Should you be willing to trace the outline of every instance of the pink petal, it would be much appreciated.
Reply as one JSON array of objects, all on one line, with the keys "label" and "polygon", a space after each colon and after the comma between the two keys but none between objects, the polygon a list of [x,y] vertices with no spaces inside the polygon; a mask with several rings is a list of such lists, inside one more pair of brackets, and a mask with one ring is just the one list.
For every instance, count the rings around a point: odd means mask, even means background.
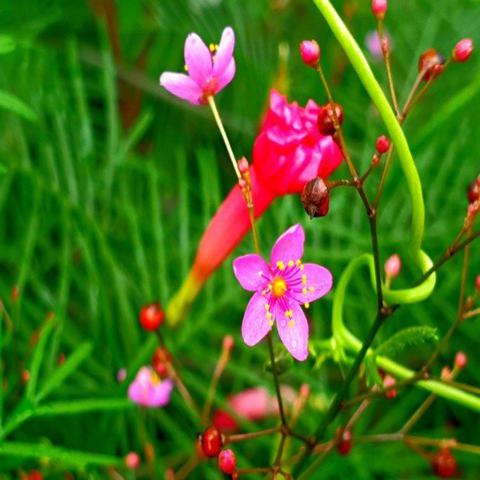
[{"label": "pink petal", "polygon": [[230,64],[233,59],[233,52],[235,44],[235,37],[233,29],[230,27],[226,27],[223,31],[219,46],[217,51],[215,55],[213,66],[213,75],[217,77],[221,76]]},{"label": "pink petal", "polygon": [[239,282],[244,289],[250,291],[255,291],[257,290],[267,283],[265,276],[270,277],[268,266],[261,256],[254,254],[248,254],[235,259],[233,263],[233,270],[236,277]]},{"label": "pink petal", "polygon": [[[295,359],[299,361],[304,361],[308,356],[308,346],[309,328],[307,320],[300,306],[293,300],[289,301],[285,299],[285,302],[277,302],[275,309],[275,320],[280,338],[286,348]],[[293,313],[292,317],[285,316],[286,311],[285,306]]]},{"label": "pink petal", "polygon": [[215,93],[219,92],[226,86],[231,82],[235,75],[236,71],[236,67],[235,60],[232,58],[226,69],[217,79],[217,85],[216,83]]},{"label": "pink petal", "polygon": [[187,36],[184,49],[185,61],[190,77],[201,87],[212,73],[212,57],[208,48],[200,37],[196,33],[192,33]]},{"label": "pink petal", "polygon": [[170,72],[164,72],[160,78],[160,84],[167,90],[174,95],[195,105],[199,105],[203,93],[199,86],[188,75]]},{"label": "pink petal", "polygon": [[278,238],[271,252],[271,263],[274,267],[277,261],[282,261],[286,263],[291,260],[295,261],[300,259],[303,255],[303,248],[305,237],[304,231],[301,225],[298,224],[291,227]]},{"label": "pink petal", "polygon": [[262,294],[257,292],[253,295],[248,304],[243,318],[242,327],[242,334],[244,341],[248,346],[252,346],[256,344],[265,337],[266,334],[270,331],[271,327],[266,314],[267,312],[265,308],[266,300]]},{"label": "pink petal", "polygon": [[[301,274],[306,276],[306,283],[290,294],[299,302],[302,303],[310,303],[324,296],[331,290],[333,283],[333,278],[331,272],[326,268],[316,264],[310,263],[305,263]],[[306,289],[306,294],[305,292],[304,288]]]},{"label": "pink petal", "polygon": [[158,384],[154,385],[149,400],[149,407],[162,407],[168,404],[170,400],[171,393],[174,387],[173,380],[167,379],[162,381]]},{"label": "pink petal", "polygon": [[258,387],[254,388],[251,388],[241,392],[233,396],[229,399],[229,404],[236,414],[251,421],[260,420],[271,414],[270,403],[271,398],[267,390],[262,387]]}]

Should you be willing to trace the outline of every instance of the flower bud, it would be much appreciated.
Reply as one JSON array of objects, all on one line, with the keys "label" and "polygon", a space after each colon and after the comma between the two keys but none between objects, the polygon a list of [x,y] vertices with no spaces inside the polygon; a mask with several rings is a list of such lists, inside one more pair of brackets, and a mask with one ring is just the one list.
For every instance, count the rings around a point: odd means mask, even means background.
[{"label": "flower bud", "polygon": [[419,60],[418,67],[419,73],[423,72],[423,80],[426,81],[432,80],[439,76],[443,72],[445,60],[445,58],[441,55],[434,49],[432,48],[427,50],[421,55]]},{"label": "flower bud", "polygon": [[227,449],[221,451],[218,457],[218,462],[219,468],[223,473],[227,475],[231,475],[235,472],[236,466],[236,457],[234,453],[231,449]]},{"label": "flower bud", "polygon": [[220,431],[214,426],[209,426],[201,435],[200,440],[202,451],[205,456],[210,458],[218,456],[222,448],[223,444],[222,437]]},{"label": "flower bud", "polygon": [[398,254],[393,254],[395,255],[390,256],[385,263],[384,267],[385,273],[388,278],[394,278],[398,276],[401,270],[402,265],[400,257]]},{"label": "flower bud", "polygon": [[316,217],[323,217],[328,213],[330,200],[328,187],[322,178],[318,177],[308,182],[304,187],[301,196],[302,203],[306,212],[311,218]]},{"label": "flower bud", "polygon": [[336,103],[328,103],[322,107],[319,113],[317,122],[319,131],[322,135],[333,135],[336,131],[335,125],[337,121],[339,126],[341,126],[343,122],[344,116],[342,107]]},{"label": "flower bud", "polygon": [[158,302],[146,305],[141,309],[139,316],[141,325],[144,330],[151,331],[155,331],[160,327],[164,320],[165,314]]},{"label": "flower bud", "polygon": [[468,362],[468,360],[467,355],[462,351],[458,351],[455,357],[455,367],[460,370],[464,369],[466,366]]},{"label": "flower bud", "polygon": [[372,12],[378,21],[383,20],[387,10],[387,0],[372,0],[371,5]]},{"label": "flower bud", "polygon": [[450,449],[446,448],[441,448],[435,455],[432,461],[432,467],[436,475],[442,478],[451,478],[457,476],[457,463],[455,458],[451,453]]},{"label": "flower bud", "polygon": [[479,273],[476,277],[475,282],[475,287],[476,291],[480,291],[480,275]]},{"label": "flower bud", "polygon": [[121,383],[127,378],[127,370],[124,368],[120,368],[117,373],[117,375],[116,377],[118,382]]},{"label": "flower bud", "polygon": [[240,173],[243,174],[247,173],[249,169],[249,165],[248,160],[244,157],[243,157],[237,162]]},{"label": "flower bud", "polygon": [[308,66],[312,67],[316,67],[319,62],[320,58],[320,48],[318,44],[315,40],[305,40],[300,43],[300,51],[301,57],[304,63]]},{"label": "flower bud", "polygon": [[133,470],[138,468],[140,465],[140,459],[139,455],[135,452],[130,452],[125,456],[124,460],[125,466],[129,469]]},{"label": "flower bud", "polygon": [[337,448],[338,452],[342,455],[347,455],[350,451],[352,447],[352,431],[348,430],[341,429],[337,431]]},{"label": "flower bud", "polygon": [[232,350],[232,349],[234,345],[234,340],[233,336],[229,335],[225,335],[227,336],[224,336],[222,346],[224,350]]},{"label": "flower bud", "polygon": [[467,189],[467,194],[468,202],[471,203],[476,202],[474,201],[480,200],[480,173],[475,180],[469,184],[468,188]]},{"label": "flower bud", "polygon": [[160,378],[164,378],[168,377],[169,371],[169,366],[172,360],[171,354],[166,348],[162,347],[158,347],[154,352],[151,359],[151,363],[152,367],[157,374]]},{"label": "flower bud", "polygon": [[444,366],[441,371],[441,379],[449,381],[453,379],[452,371],[451,370],[448,366]]},{"label": "flower bud", "polygon": [[394,399],[397,395],[397,390],[392,388],[396,383],[396,382],[395,378],[388,374],[386,374],[383,380],[383,385],[386,390],[385,393],[385,397],[389,399]]},{"label": "flower bud", "polygon": [[376,143],[376,149],[379,154],[383,154],[387,152],[389,150],[390,146],[390,142],[388,138],[384,135],[382,135],[377,138]]},{"label": "flower bud", "polygon": [[457,62],[464,62],[468,61],[474,49],[473,40],[469,38],[466,38],[459,41],[455,46],[453,50],[452,55],[453,59]]}]

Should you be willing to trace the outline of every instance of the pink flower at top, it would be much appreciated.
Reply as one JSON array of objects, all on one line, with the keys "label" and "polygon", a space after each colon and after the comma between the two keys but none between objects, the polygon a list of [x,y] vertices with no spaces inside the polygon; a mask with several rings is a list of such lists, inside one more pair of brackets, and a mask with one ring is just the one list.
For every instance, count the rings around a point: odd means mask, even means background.
[{"label": "pink flower at top", "polygon": [[308,307],[309,303],[322,297],[331,290],[333,281],[331,273],[324,267],[311,263],[302,264],[303,248],[305,236],[303,228],[298,224],[290,228],[279,237],[272,249],[269,264],[257,254],[250,254],[236,258],[233,263],[234,274],[244,289],[255,292],[247,305],[242,324],[242,336],[247,345],[254,346],[268,334],[275,323],[281,340],[292,356],[299,361],[306,360],[308,353],[309,325],[300,305]]},{"label": "pink flower at top", "polygon": [[190,33],[186,38],[184,50],[185,64],[188,74],[165,72],[160,76],[160,84],[172,94],[195,105],[206,104],[209,96],[215,95],[231,82],[235,74],[236,68],[233,52],[235,43],[235,37],[232,27],[226,27],[223,32],[218,46],[212,44],[209,48],[196,33]]},{"label": "pink flower at top", "polygon": [[163,407],[168,404],[170,400],[170,396],[174,386],[173,380],[168,379],[162,380],[151,367],[142,367],[137,374],[134,380],[130,385],[128,391],[128,396],[130,400],[142,406],[153,408]]}]

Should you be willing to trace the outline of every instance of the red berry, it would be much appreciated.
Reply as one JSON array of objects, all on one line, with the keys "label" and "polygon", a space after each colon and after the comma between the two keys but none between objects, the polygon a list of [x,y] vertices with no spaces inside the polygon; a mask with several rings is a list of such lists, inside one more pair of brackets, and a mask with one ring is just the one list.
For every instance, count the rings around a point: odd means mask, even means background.
[{"label": "red berry", "polygon": [[38,470],[33,470],[29,472],[22,478],[25,480],[43,480],[43,474]]},{"label": "red berry", "polygon": [[350,430],[341,430],[337,433],[338,437],[337,444],[337,448],[338,452],[342,455],[347,455],[350,451],[352,447],[352,434]]},{"label": "red berry", "polygon": [[318,177],[306,183],[302,191],[301,198],[302,203],[306,212],[311,218],[316,217],[324,217],[328,212],[330,199],[328,187],[323,179]]},{"label": "red berry", "polygon": [[395,378],[388,374],[386,374],[383,380],[383,385],[386,390],[385,393],[385,397],[389,399],[394,399],[397,395],[397,390],[392,388],[396,383],[396,382]]},{"label": "red berry", "polygon": [[209,426],[201,435],[201,447],[203,452],[205,456],[210,457],[214,457],[218,456],[222,448],[223,444],[222,437],[220,431],[214,426]]},{"label": "red berry", "polygon": [[318,44],[315,40],[305,40],[300,43],[300,51],[301,57],[304,63],[309,66],[314,67],[317,65],[320,59],[320,48]]},{"label": "red berry", "polygon": [[382,135],[377,138],[376,143],[376,149],[379,154],[383,154],[387,152],[389,150],[390,146],[390,142],[388,138],[384,135]]},{"label": "red berry", "polygon": [[382,20],[384,17],[387,10],[387,0],[372,0],[371,5],[372,11],[377,20]]},{"label": "red berry", "polygon": [[162,378],[168,377],[168,368],[170,363],[172,359],[171,355],[166,348],[158,347],[152,355],[151,364],[156,373]]},{"label": "red berry", "polygon": [[454,48],[452,54],[454,60],[458,62],[464,62],[468,61],[474,49],[473,40],[469,38],[466,38],[459,41]]},{"label": "red berry", "polygon": [[423,76],[423,80],[427,81],[432,80],[439,76],[443,72],[445,60],[443,56],[438,53],[435,49],[432,48],[425,51],[420,57],[418,65],[419,72],[424,72]]},{"label": "red berry", "polygon": [[480,274],[476,276],[475,285],[475,289],[478,291],[480,291]]},{"label": "red berry", "polygon": [[221,451],[218,457],[218,464],[220,469],[223,473],[227,475],[231,475],[235,472],[236,466],[236,458],[234,453],[231,449],[227,449]]},{"label": "red berry", "polygon": [[155,331],[160,327],[164,320],[165,314],[158,302],[156,302],[144,306],[141,310],[139,315],[140,321],[142,328],[148,331]]},{"label": "red berry", "polygon": [[435,474],[442,478],[451,478],[455,476],[457,472],[457,463],[455,458],[451,452],[448,448],[441,448],[436,454],[432,462],[432,466]]},{"label": "red berry", "polygon": [[318,116],[317,122],[320,133],[324,135],[332,135],[336,132],[335,125],[335,113],[338,124],[338,126],[342,125],[344,117],[343,110],[339,104],[335,103],[328,103],[322,107]]},{"label": "red berry", "polygon": [[461,370],[465,368],[468,362],[468,360],[467,355],[462,351],[458,351],[455,357],[455,365],[457,369]]}]

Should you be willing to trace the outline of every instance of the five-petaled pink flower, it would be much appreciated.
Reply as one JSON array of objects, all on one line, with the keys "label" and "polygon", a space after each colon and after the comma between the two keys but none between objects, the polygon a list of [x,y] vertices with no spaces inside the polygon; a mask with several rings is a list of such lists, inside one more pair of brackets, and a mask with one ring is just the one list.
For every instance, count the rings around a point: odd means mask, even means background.
[{"label": "five-petaled pink flower", "polygon": [[169,403],[174,384],[171,379],[166,379],[162,380],[151,367],[142,367],[137,374],[134,380],[130,385],[128,391],[128,395],[129,399],[141,406],[154,408],[163,407]]},{"label": "five-petaled pink flower", "polygon": [[218,46],[212,44],[209,48],[196,33],[190,33],[186,38],[184,50],[185,64],[188,75],[170,72],[163,73],[160,77],[160,84],[167,90],[174,95],[195,105],[208,103],[208,97],[216,94],[232,81],[235,74],[236,68],[233,52],[235,43],[235,37],[232,27],[226,27],[223,32]]},{"label": "five-petaled pink flower", "polygon": [[257,254],[250,254],[236,258],[233,263],[234,274],[244,289],[255,292],[247,306],[242,323],[242,336],[247,345],[254,346],[268,334],[275,322],[282,342],[295,359],[302,361],[308,357],[308,346],[309,326],[300,304],[308,307],[310,302],[318,299],[328,293],[332,287],[333,280],[330,271],[319,265],[311,263],[302,264],[303,247],[305,236],[302,226],[298,224],[290,228],[279,237],[272,249],[269,264]]}]

